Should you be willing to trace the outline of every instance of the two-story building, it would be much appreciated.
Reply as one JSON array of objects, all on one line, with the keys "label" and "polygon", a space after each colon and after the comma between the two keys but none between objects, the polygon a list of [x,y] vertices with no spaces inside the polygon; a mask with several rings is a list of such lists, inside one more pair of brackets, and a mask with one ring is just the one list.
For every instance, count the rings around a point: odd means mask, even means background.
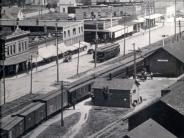
[{"label": "two-story building", "polygon": [[3,64],[5,67],[5,73],[9,75],[11,74],[15,74],[16,72],[25,71],[27,68],[28,63],[30,59],[30,53],[29,42],[29,38],[28,36],[30,32],[28,31],[24,31],[17,27],[15,31],[12,33],[2,33],[0,40],[0,45],[1,47],[5,47],[5,60],[1,60],[0,63],[0,73],[2,76],[3,70]]}]

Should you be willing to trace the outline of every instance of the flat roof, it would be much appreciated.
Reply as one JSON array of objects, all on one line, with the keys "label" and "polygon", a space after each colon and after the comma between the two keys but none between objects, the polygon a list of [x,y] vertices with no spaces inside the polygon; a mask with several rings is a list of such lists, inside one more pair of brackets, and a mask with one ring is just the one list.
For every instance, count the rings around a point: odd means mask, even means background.
[{"label": "flat roof", "polygon": [[148,19],[155,19],[160,17],[164,15],[162,14],[153,14],[149,16],[146,16],[143,18]]},{"label": "flat roof", "polygon": [[95,89],[101,89],[108,86],[109,89],[124,90],[131,90],[133,86],[135,83],[133,79],[119,79],[113,78],[112,80],[108,80],[108,78],[99,78],[95,79],[95,81],[93,87]]},{"label": "flat roof", "polygon": [[142,124],[130,131],[127,135],[129,138],[176,138],[176,136],[174,135],[159,124],[153,120],[151,119],[148,120]]}]

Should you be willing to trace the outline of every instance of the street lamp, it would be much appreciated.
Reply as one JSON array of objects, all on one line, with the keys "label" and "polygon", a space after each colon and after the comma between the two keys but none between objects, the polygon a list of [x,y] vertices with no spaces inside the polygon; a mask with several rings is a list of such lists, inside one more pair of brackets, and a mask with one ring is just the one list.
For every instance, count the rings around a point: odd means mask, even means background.
[{"label": "street lamp", "polygon": [[97,32],[98,28],[98,19],[96,19],[96,28],[95,41],[95,60],[94,58],[95,62],[94,60],[95,64],[94,66],[96,69],[97,63],[97,54],[98,40],[98,30]]},{"label": "street lamp", "polygon": [[30,63],[31,70],[30,79],[30,94],[32,94],[32,85],[33,87],[32,83],[32,79],[33,81],[32,76],[33,76],[32,73],[32,56],[31,54]]}]

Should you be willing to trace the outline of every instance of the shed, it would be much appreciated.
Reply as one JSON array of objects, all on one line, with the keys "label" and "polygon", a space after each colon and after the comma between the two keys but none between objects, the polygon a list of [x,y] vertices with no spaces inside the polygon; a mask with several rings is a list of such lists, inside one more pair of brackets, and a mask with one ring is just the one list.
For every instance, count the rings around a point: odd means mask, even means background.
[{"label": "shed", "polygon": [[100,106],[105,106],[122,107],[129,108],[133,105],[135,106],[139,101],[139,97],[138,86],[135,80],[129,79],[116,79],[99,78],[97,79],[96,79],[92,87],[93,97],[93,101],[95,105]]},{"label": "shed", "polygon": [[176,138],[176,136],[171,133],[159,124],[153,120],[151,119],[148,120],[142,124],[130,131],[124,138]]},{"label": "shed", "polygon": [[183,55],[184,49],[184,43],[182,40],[181,42],[166,46],[158,48],[157,50],[147,57],[145,57],[145,65],[147,69],[148,72],[153,72],[154,75],[160,76],[175,77],[180,75],[184,73],[184,53]]}]

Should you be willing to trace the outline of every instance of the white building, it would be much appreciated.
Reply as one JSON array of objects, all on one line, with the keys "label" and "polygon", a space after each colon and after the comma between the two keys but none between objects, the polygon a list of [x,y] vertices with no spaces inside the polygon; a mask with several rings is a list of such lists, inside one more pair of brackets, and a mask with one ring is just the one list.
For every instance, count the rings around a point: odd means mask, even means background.
[{"label": "white building", "polygon": [[77,4],[76,0],[60,0],[58,3],[59,8],[61,13],[68,13],[68,7],[75,6],[77,6]]}]

